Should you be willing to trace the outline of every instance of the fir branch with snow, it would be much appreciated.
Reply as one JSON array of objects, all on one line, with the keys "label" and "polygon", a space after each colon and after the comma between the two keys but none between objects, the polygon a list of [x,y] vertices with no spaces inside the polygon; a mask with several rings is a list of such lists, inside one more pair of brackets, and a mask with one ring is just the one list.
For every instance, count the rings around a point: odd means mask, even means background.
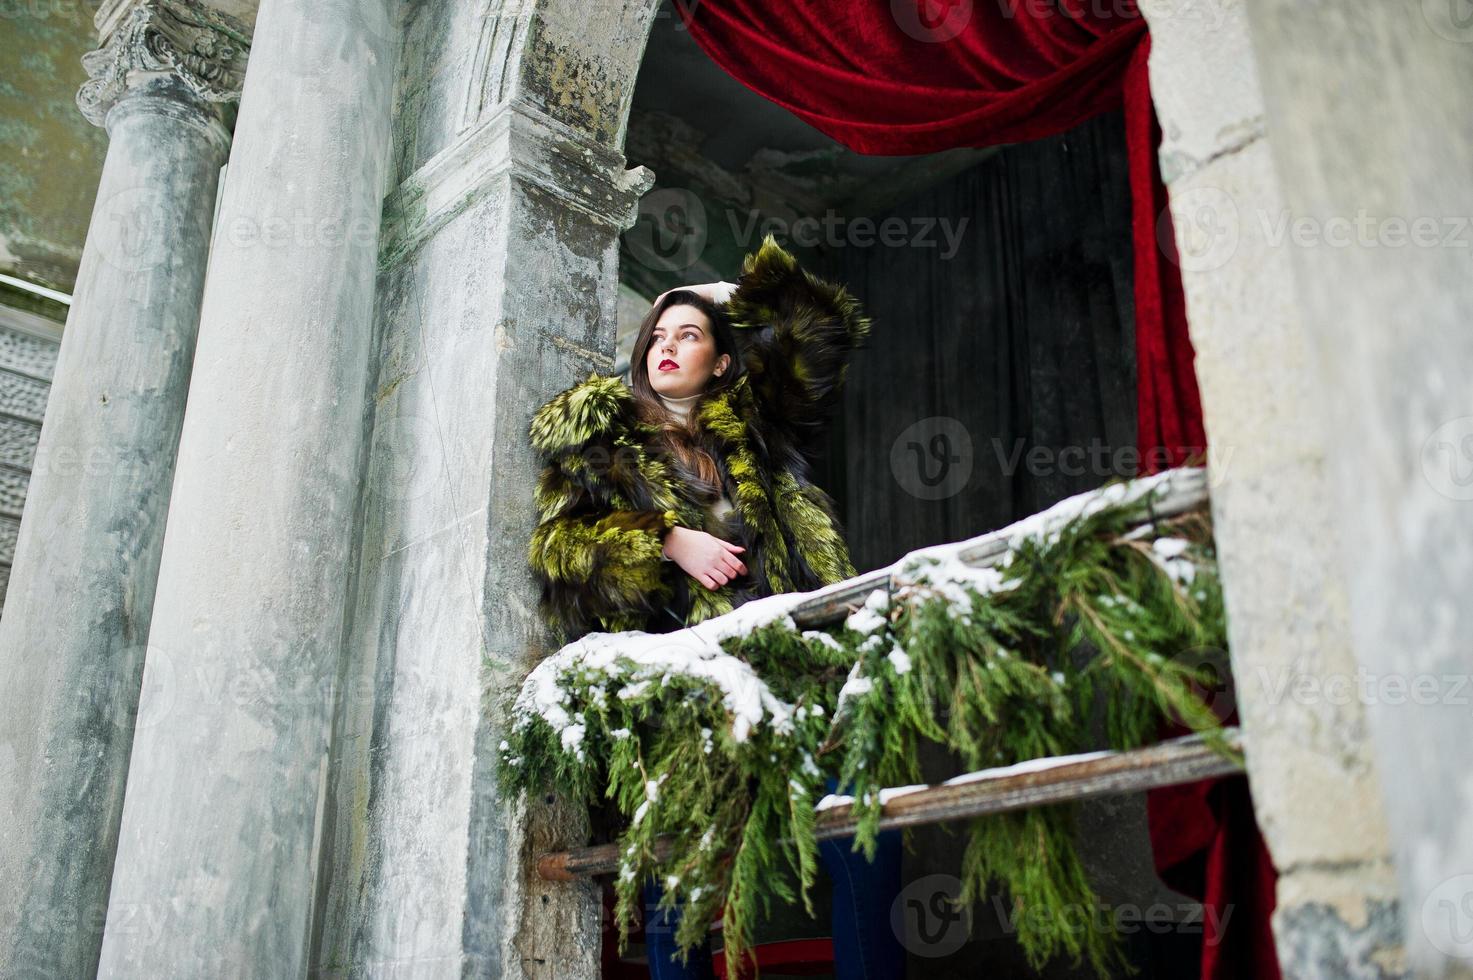
[{"label": "fir branch with snow", "polygon": [[[1219,722],[1195,691],[1208,680],[1191,652],[1226,646],[1221,596],[1205,507],[1167,520],[1153,519],[1152,503],[1169,474],[1073,497],[1032,518],[978,539],[914,552],[892,566],[889,587],[876,589],[832,629],[799,629],[788,612],[815,593],[772,595],[675,634],[593,633],[568,645],[534,669],[516,702],[513,731],[502,745],[502,780],[513,789],[557,788],[585,804],[605,795],[629,821],[618,840],[622,866],[615,882],[621,948],[646,875],[666,882],[665,908],[685,902],[675,941],[685,952],[700,942],[722,906],[728,962],[735,963],[750,945],[758,908],[808,898],[818,867],[815,829],[824,779],[833,774],[854,800],[855,847],[872,856],[884,801],[919,784],[918,747],[927,740],[951,749],[972,769],[1021,764],[1094,748],[1099,730],[1112,750],[1150,743],[1164,718],[1213,735]],[[1103,976],[1117,975],[1123,963],[1119,938],[1096,922],[1084,931],[1042,909],[1096,904],[1075,847],[1072,806],[1055,806],[974,819],[962,869],[964,902],[1004,889],[1013,902],[1019,942],[1034,965],[1060,954],[1087,960]],[[1008,550],[995,565],[979,567],[962,558],[1002,544]],[[797,893],[784,882],[783,868],[793,871]]]}]

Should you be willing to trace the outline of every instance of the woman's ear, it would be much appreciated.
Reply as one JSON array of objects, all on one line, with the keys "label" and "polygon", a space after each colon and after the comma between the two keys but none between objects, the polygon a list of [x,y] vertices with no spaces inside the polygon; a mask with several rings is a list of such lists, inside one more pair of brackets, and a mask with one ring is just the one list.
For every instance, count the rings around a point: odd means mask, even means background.
[{"label": "woman's ear", "polygon": [[722,375],[729,365],[731,361],[730,355],[726,354],[722,354],[716,363],[715,369],[714,373],[718,376]]}]

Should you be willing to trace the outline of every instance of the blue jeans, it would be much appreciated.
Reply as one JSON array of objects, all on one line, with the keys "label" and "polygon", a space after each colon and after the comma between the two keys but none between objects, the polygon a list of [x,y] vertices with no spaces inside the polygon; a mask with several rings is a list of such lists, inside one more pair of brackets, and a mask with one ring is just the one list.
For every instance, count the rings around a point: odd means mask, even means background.
[{"label": "blue jeans", "polygon": [[[874,863],[867,861],[862,852],[852,852],[853,837],[819,841],[820,858],[832,882],[832,930],[835,980],[894,980],[905,975],[905,951],[891,924],[891,906],[900,888],[901,830],[886,830],[878,834]],[[666,912],[655,909],[664,891],[659,883],[651,880],[643,886],[646,944],[652,980],[711,980],[715,977],[709,940],[690,950],[686,964],[680,964],[673,934],[680,921],[680,906]],[[830,777],[827,789],[833,793],[837,782]]]}]

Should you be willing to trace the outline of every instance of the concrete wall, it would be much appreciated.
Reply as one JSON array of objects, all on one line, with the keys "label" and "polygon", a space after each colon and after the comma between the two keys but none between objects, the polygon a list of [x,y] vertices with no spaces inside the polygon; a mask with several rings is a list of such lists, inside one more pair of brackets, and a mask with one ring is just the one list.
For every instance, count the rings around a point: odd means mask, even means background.
[{"label": "concrete wall", "polygon": [[1473,577],[1473,452],[1473,265],[1473,27],[1466,2],[1364,0],[1312,5],[1290,0],[1255,0],[1248,8],[1253,50],[1264,94],[1265,126],[1287,226],[1277,262],[1292,264],[1308,379],[1330,424],[1320,433],[1329,485],[1318,506],[1341,543],[1332,568],[1346,586],[1346,644],[1355,656],[1357,701],[1362,702],[1379,767],[1396,866],[1409,967],[1420,977],[1473,976],[1473,772],[1462,762],[1473,735],[1468,686],[1473,610],[1466,585]]},{"label": "concrete wall", "polygon": [[0,609],[8,587],[24,500],[56,363],[62,325],[35,313],[0,305]]},{"label": "concrete wall", "polygon": [[0,175],[0,272],[70,293],[74,285],[107,144],[105,134],[82,117],[73,103],[77,88],[88,77],[80,62],[81,55],[94,46],[91,17],[94,4],[61,0],[11,0],[0,7]]},{"label": "concrete wall", "polygon": [[[1325,697],[1322,685],[1353,676],[1347,593],[1336,563],[1350,541],[1329,505],[1337,483],[1324,449],[1335,418],[1326,414],[1313,346],[1296,300],[1297,283],[1287,250],[1273,238],[1273,226],[1285,209],[1242,4],[1195,5],[1149,0],[1140,5],[1152,28],[1151,87],[1164,135],[1159,158],[1170,196],[1209,443],[1213,510],[1229,618],[1230,649],[1256,814],[1280,877],[1274,924],[1285,976],[1396,976],[1404,973],[1386,824],[1361,701]],[[1291,153],[1303,145],[1300,133],[1274,134]],[[1329,91],[1336,73],[1328,68],[1312,84]]]}]

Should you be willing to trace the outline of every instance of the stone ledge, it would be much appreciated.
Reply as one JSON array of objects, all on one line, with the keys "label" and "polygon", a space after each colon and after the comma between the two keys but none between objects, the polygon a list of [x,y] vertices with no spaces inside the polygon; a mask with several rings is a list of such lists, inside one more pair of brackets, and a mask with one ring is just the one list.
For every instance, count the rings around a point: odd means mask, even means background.
[{"label": "stone ledge", "polygon": [[457,216],[487,195],[494,185],[508,175],[541,187],[597,221],[623,229],[633,223],[639,198],[654,182],[654,173],[643,166],[626,170],[622,155],[594,141],[520,99],[507,102],[404,180],[385,200],[380,257],[381,270],[396,265]]}]

